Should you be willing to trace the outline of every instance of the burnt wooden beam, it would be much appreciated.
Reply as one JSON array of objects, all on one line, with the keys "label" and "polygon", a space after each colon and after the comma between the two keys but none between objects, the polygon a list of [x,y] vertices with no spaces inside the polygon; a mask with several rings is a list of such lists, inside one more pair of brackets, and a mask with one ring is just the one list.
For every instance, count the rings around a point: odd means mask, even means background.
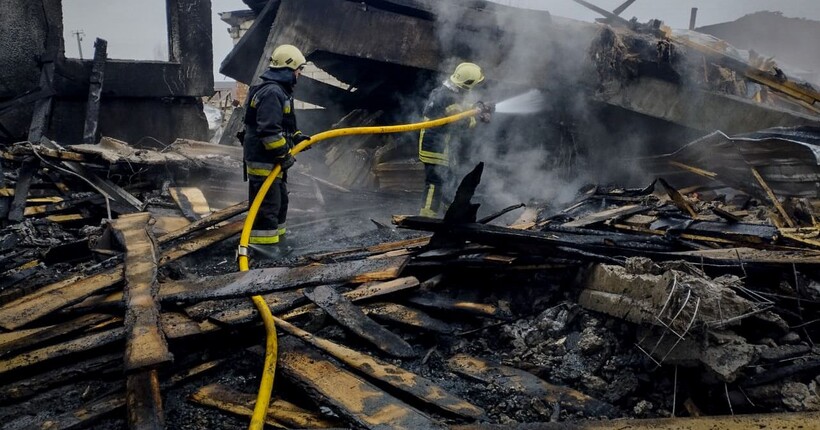
[{"label": "burnt wooden beam", "polygon": [[165,419],[162,404],[158,374],[156,368],[127,375],[126,381],[126,404],[128,427],[134,430],[160,430],[165,429]]},{"label": "burnt wooden beam", "polygon": [[387,258],[353,261],[324,265],[316,265],[300,267],[277,267],[206,277],[193,281],[188,280],[165,283],[160,286],[160,299],[164,301],[173,301],[190,302],[218,298],[227,298],[256,295],[307,286],[324,285],[342,282],[359,283],[380,280],[388,280],[397,278],[409,259],[405,257],[391,257]]},{"label": "burnt wooden beam", "polygon": [[[229,387],[218,384],[212,384],[203,387],[191,395],[191,400],[199,404],[216,408],[234,414],[251,418],[256,399],[256,395],[239,392]],[[274,399],[269,406],[265,421],[269,426],[281,428],[287,426],[291,428],[325,428],[338,427],[340,423],[305,409],[281,399]]]},{"label": "burnt wooden beam", "polygon": [[12,377],[16,370],[31,367],[42,363],[67,357],[71,355],[107,345],[121,340],[124,333],[124,327],[119,327],[85,335],[62,343],[49,346],[30,351],[7,359],[0,360],[0,378],[5,379]]},{"label": "burnt wooden beam", "polygon": [[26,201],[33,178],[40,165],[40,160],[35,157],[28,157],[23,162],[18,171],[18,179],[15,186],[14,194],[8,212],[8,220],[12,222],[19,222],[23,220],[26,206]]},{"label": "burnt wooden beam", "polygon": [[[15,194],[10,206],[8,216],[9,221],[14,222],[22,221],[24,214],[25,204],[33,174],[38,170],[40,163],[39,158],[30,158],[25,160],[18,174],[18,180],[15,187]],[[47,97],[36,100],[34,110],[28,134],[28,141],[38,143],[43,138],[48,126],[53,105],[53,97]],[[51,36],[48,41],[50,54],[41,67],[40,88],[52,88],[55,72],[54,54],[56,44]]]},{"label": "burnt wooden beam", "polygon": [[125,361],[126,372],[157,366],[172,360],[164,334],[160,328],[159,307],[157,296],[158,286],[156,277],[158,269],[158,253],[154,237],[150,230],[151,213],[139,213],[120,217],[111,224],[113,233],[123,245],[126,253],[124,274],[125,284],[123,298],[126,306],[125,323],[127,334]]},{"label": "burnt wooden beam", "polygon": [[107,41],[103,39],[97,38],[94,44],[95,50],[91,74],[89,80],[88,100],[86,106],[86,114],[82,142],[86,144],[95,144],[98,127],[101,97],[103,88],[105,67],[107,58]]},{"label": "burnt wooden beam", "polygon": [[[10,302],[0,307],[0,326],[8,330],[13,330],[38,319],[64,307],[77,303],[90,296],[123,280],[123,265],[119,264],[113,268],[97,274],[85,277],[79,276],[60,281],[49,285],[33,293]],[[243,226],[243,221],[236,221],[213,230],[207,232],[201,236],[176,245],[163,252],[158,262],[161,266],[238,234]]]},{"label": "burnt wooden beam", "polygon": [[496,306],[489,304],[471,302],[455,299],[430,292],[422,292],[408,298],[407,302],[424,308],[447,312],[459,312],[471,315],[504,320],[510,319],[511,315]]},{"label": "burnt wooden beam", "polygon": [[357,376],[343,369],[336,363],[313,350],[296,338],[280,339],[280,350],[279,367],[284,376],[320,404],[327,405],[345,419],[359,427],[367,429],[444,429],[444,425],[381,390]]},{"label": "burnt wooden beam", "polygon": [[[299,306],[308,301],[301,290],[279,292],[262,296],[269,306],[273,314],[285,319],[291,319],[320,309],[312,303]],[[417,288],[420,282],[414,277],[406,277],[388,281],[364,284],[356,289],[343,293],[343,296],[355,303],[361,301],[368,300]],[[246,299],[227,300],[228,306],[217,311],[210,311],[207,317],[225,324],[238,324],[256,320],[258,316],[255,306]],[[205,302],[206,309],[215,305],[214,301]]]},{"label": "burnt wooden beam", "polygon": [[88,314],[69,321],[62,322],[58,324],[30,329],[13,331],[4,333],[0,333],[0,356],[6,356],[11,353],[22,350],[30,349],[57,337],[74,333],[84,330],[93,325],[112,319],[111,315],[103,314]]},{"label": "burnt wooden beam", "polygon": [[362,309],[367,315],[377,320],[400,325],[414,329],[419,329],[441,334],[451,334],[455,331],[454,327],[450,324],[435,318],[417,309],[394,303],[376,303],[376,304],[363,305]]},{"label": "burnt wooden beam", "polygon": [[317,286],[319,287],[306,289],[304,293],[307,297],[331,316],[335,321],[361,338],[369,342],[380,350],[395,357],[409,358],[417,355],[412,347],[400,337],[380,325],[365,315],[363,311],[332,288],[327,286]]},{"label": "burnt wooden beam", "polygon": [[313,335],[279,318],[275,318],[277,327],[282,330],[321,350],[346,364],[357,372],[391,387],[439,409],[465,418],[477,420],[486,419],[485,412],[480,408],[458,397],[451,394],[435,383],[414,373],[371,356]]},{"label": "burnt wooden beam", "polygon": [[91,374],[99,375],[108,371],[121,373],[122,353],[114,353],[94,357],[67,365],[56,367],[55,369],[26,378],[4,385],[0,391],[0,403],[17,402],[41,393],[49,389],[77,380],[84,378]]},{"label": "burnt wooden beam", "polygon": [[580,412],[587,416],[594,417],[606,416],[613,417],[617,415],[617,409],[608,403],[598,400],[573,389],[554,385],[542,380],[531,373],[511,367],[497,364],[481,359],[460,354],[448,359],[448,365],[452,371],[485,383],[493,383],[521,393],[534,398],[540,398],[551,404],[560,404],[562,408],[575,412]]}]

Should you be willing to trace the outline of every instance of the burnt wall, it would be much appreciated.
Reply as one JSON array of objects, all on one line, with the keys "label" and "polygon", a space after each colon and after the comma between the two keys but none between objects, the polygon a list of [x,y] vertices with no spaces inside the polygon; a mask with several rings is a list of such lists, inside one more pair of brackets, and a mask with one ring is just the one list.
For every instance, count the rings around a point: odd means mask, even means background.
[{"label": "burnt wall", "polygon": [[[167,144],[178,138],[198,140],[208,140],[208,125],[202,109],[202,102],[196,98],[153,99],[149,98],[109,98],[102,101],[99,122],[99,134],[134,144],[145,138],[150,137]],[[85,115],[85,100],[77,99],[59,99],[55,105],[49,130],[48,136],[62,145],[81,144]]]},{"label": "burnt wall", "polygon": [[[211,2],[207,0],[166,0],[170,62],[108,60],[106,64],[99,123],[100,133],[131,142],[149,135],[167,144],[177,138],[202,139],[207,138],[207,125],[199,97],[213,95],[211,12]],[[39,90],[41,60],[54,61],[56,70],[51,86],[56,94],[51,121],[46,136],[65,144],[79,143],[85,119],[85,107],[92,64],[91,60],[65,59],[61,0],[0,0],[0,123],[0,143],[25,140],[31,119],[34,100],[5,109],[3,105],[29,92]]]}]

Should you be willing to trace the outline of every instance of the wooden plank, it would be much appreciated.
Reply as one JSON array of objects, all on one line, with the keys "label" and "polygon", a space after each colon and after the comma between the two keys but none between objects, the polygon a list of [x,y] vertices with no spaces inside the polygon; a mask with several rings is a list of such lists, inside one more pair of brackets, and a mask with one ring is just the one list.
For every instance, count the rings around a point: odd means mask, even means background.
[{"label": "wooden plank", "polygon": [[107,41],[103,39],[97,38],[94,44],[95,51],[93,60],[91,73],[89,77],[89,87],[82,143],[87,144],[93,144],[97,143],[96,138],[98,126],[101,100],[104,81],[106,61],[107,59]]},{"label": "wooden plank", "polygon": [[93,325],[112,319],[111,315],[103,314],[89,314],[59,324],[23,330],[0,333],[0,356],[5,356],[13,352],[32,348],[57,337],[77,332],[85,329]]},{"label": "wooden plank", "polygon": [[445,322],[430,316],[420,310],[394,303],[377,303],[375,304],[365,305],[361,308],[367,315],[379,321],[396,324],[415,329],[419,329],[441,334],[451,334],[456,330],[453,326]]},{"label": "wooden plank", "polygon": [[170,195],[187,219],[194,221],[207,216],[212,212],[206,198],[199,188],[191,187],[170,187],[169,190]]},{"label": "wooden plank", "polygon": [[640,205],[628,205],[606,210],[589,215],[583,218],[566,223],[562,225],[563,227],[574,228],[579,228],[588,226],[600,222],[606,221],[617,217],[635,214],[649,209],[647,207]]},{"label": "wooden plank", "polygon": [[[164,334],[160,328],[159,307],[157,296],[158,286],[156,278],[158,269],[155,240],[150,231],[149,223],[151,219],[151,213],[145,212],[121,216],[111,223],[112,231],[125,248],[125,273],[124,302],[126,306],[125,323],[127,334],[126,338],[125,371],[131,371],[148,367],[154,367],[172,360]],[[145,386],[145,377],[135,382],[138,387]]]},{"label": "wooden plank", "polygon": [[38,365],[51,360],[62,359],[77,353],[86,351],[113,343],[122,339],[124,332],[124,327],[119,327],[86,335],[58,344],[38,349],[28,352],[6,359],[0,360],[0,377],[6,378],[13,372],[20,369]]},{"label": "wooden plank", "polygon": [[25,207],[24,216],[44,215],[48,215],[73,209],[77,206],[86,203],[105,205],[104,198],[98,195],[92,195],[83,197],[66,200],[51,204]]},{"label": "wooden plank", "polygon": [[191,223],[188,219],[180,216],[166,216],[154,214],[154,218],[156,222],[153,226],[153,231],[156,236],[161,236],[180,229],[183,228]]},{"label": "wooden plank", "polygon": [[[243,324],[254,321],[258,321],[258,313],[252,302],[246,298],[239,299],[228,299],[201,303],[195,306],[202,304],[209,306],[213,303],[217,303],[221,306],[227,305],[227,307],[215,311],[207,312],[206,317],[223,324],[232,325]],[[261,296],[267,303],[273,314],[284,312],[302,304],[309,302],[307,298],[303,296],[303,289],[296,289],[298,290],[277,292]]]},{"label": "wooden plank", "polygon": [[614,406],[591,397],[570,388],[553,385],[525,371],[511,367],[500,365],[485,360],[460,354],[448,359],[448,365],[452,371],[469,377],[485,383],[492,383],[521,393],[534,398],[540,398],[551,404],[560,404],[562,408],[575,412],[581,412],[590,417],[597,417],[604,416],[613,417],[617,415],[617,410]]},{"label": "wooden plank", "polygon": [[330,341],[313,335],[283,320],[276,318],[276,324],[278,328],[327,353],[356,371],[381,382],[436,408],[465,418],[478,420],[486,419],[485,412],[480,408],[458,397],[451,394],[435,383],[414,373],[397,366]]},{"label": "wooden plank", "polygon": [[415,248],[425,246],[429,243],[431,236],[424,236],[422,237],[385,243],[372,246],[363,247],[312,255],[306,257],[307,260],[318,261],[338,261],[348,258],[362,258],[376,254],[409,248]]},{"label": "wooden plank", "polygon": [[[123,265],[119,264],[113,268],[97,274],[85,277],[78,276],[52,284],[33,293],[10,302],[0,307],[0,326],[8,330],[13,330],[62,308],[77,303],[90,296],[123,280]],[[201,236],[186,242],[181,243],[163,252],[158,263],[161,266],[226,239],[240,232],[243,226],[243,221],[237,221],[207,232]]]},{"label": "wooden plank", "polygon": [[[212,384],[203,387],[191,395],[190,399],[199,404],[212,407],[241,416],[250,417],[253,413],[253,409],[256,399],[256,395],[239,392],[229,387],[218,384]],[[265,421],[268,425],[278,428],[320,428],[339,427],[340,423],[307,410],[281,399],[275,399],[270,404]]]},{"label": "wooden plank", "polygon": [[201,278],[196,280],[187,280],[165,283],[160,286],[160,300],[167,301],[191,302],[219,298],[225,298],[256,295],[306,286],[322,285],[345,282],[358,283],[376,280],[389,280],[397,278],[409,259],[405,257],[395,257],[383,259],[351,261],[333,264],[296,267],[279,267],[253,270]]},{"label": "wooden plank", "polygon": [[[194,314],[188,313],[195,318],[198,313],[202,318],[207,317],[224,324],[241,324],[256,320],[258,315],[255,306],[246,299],[230,299],[217,301],[202,302],[189,308]],[[274,315],[284,312],[280,317],[284,319],[291,319],[320,309],[312,303],[293,309],[309,300],[305,298],[302,290],[293,290],[274,293],[262,296],[266,301]],[[419,283],[416,277],[405,277],[389,281],[364,284],[353,290],[343,293],[343,295],[354,303],[417,288]],[[208,313],[207,308],[216,306],[220,309]],[[203,314],[204,310],[208,315]]]},{"label": "wooden plank", "polygon": [[332,288],[327,286],[321,286],[307,289],[303,294],[326,312],[341,325],[360,337],[368,341],[382,351],[396,357],[408,358],[416,355],[411,346],[400,337],[386,329],[368,317],[356,306]]},{"label": "wooden plank", "polygon": [[[372,299],[404,291],[415,289],[420,285],[417,278],[413,277],[406,277],[384,282],[364,284],[353,290],[342,293],[345,298],[355,303],[360,301]],[[281,316],[283,319],[291,319],[298,316],[303,315],[315,310],[320,309],[314,304],[309,304],[292,310]]]},{"label": "wooden plank", "polygon": [[510,315],[494,305],[488,304],[469,302],[455,299],[429,292],[423,292],[407,298],[408,302],[424,308],[447,312],[455,311],[478,316],[505,320],[510,318]]},{"label": "wooden plank", "polygon": [[165,428],[165,419],[162,404],[158,374],[156,369],[137,372],[126,376],[126,402],[127,418],[129,429],[140,430],[160,430]]},{"label": "wooden plank", "polygon": [[29,377],[4,385],[0,393],[0,402],[4,403],[11,402],[17,402],[41,393],[49,389],[77,380],[85,378],[92,374],[99,375],[108,371],[121,373],[122,353],[116,353],[93,357],[79,362],[70,363],[64,366],[59,366],[52,370]]},{"label": "wooden plank", "polygon": [[285,377],[304,390],[316,401],[329,406],[342,417],[360,427],[368,429],[444,429],[443,425],[362,379],[342,369],[338,364],[331,361],[294,338],[280,339],[280,353],[279,366]]},{"label": "wooden plank", "polygon": [[[285,267],[260,269],[202,278],[198,280],[190,280],[169,282],[160,285],[159,296],[162,302],[200,302],[214,299],[225,300],[231,298],[261,294],[266,298],[268,293],[286,291],[304,286],[328,283],[359,283],[374,280],[384,280],[396,278],[408,260],[406,256],[376,260],[364,260],[325,265],[316,264],[308,266],[289,268]],[[239,320],[251,317],[254,313],[249,310],[251,306],[241,301],[234,301],[238,309],[225,317],[239,324]],[[122,300],[122,293],[112,293],[106,297],[102,297],[87,305],[85,309],[115,304]],[[269,298],[278,306],[279,300],[277,294],[271,294]],[[393,284],[390,289],[401,288]],[[385,287],[376,289],[381,291],[389,289]],[[288,307],[281,310],[292,309]]]}]

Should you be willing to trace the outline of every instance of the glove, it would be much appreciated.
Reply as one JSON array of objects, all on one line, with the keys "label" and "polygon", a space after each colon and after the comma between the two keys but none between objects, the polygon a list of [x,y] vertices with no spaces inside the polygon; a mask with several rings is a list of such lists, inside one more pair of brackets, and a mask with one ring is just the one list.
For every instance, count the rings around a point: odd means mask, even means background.
[{"label": "glove", "polygon": [[295,164],[295,159],[292,154],[288,153],[286,155],[277,159],[277,162],[281,164],[282,171],[286,171]]},{"label": "glove", "polygon": [[311,136],[303,134],[304,133],[298,132],[294,134],[292,139],[294,144],[298,144],[304,141],[312,139],[311,138]]},{"label": "glove", "polygon": [[483,112],[478,115],[480,121],[484,123],[489,123],[491,120],[491,113],[487,112]]}]

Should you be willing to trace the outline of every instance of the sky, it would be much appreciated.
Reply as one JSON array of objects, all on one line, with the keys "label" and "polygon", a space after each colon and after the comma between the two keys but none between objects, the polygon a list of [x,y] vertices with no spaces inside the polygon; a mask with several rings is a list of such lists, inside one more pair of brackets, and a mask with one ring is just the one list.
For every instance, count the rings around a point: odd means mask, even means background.
[{"label": "sky", "polygon": [[[75,31],[82,31],[82,51],[85,58],[93,58],[93,42],[96,37],[102,37],[108,41],[109,58],[151,60],[167,60],[167,29],[165,9],[165,0],[63,0],[64,32],[67,56],[76,59],[79,55]],[[674,28],[688,28],[691,7],[698,7],[698,26],[731,21],[747,14],[763,10],[782,11],[785,16],[806,18],[820,21],[820,0],[638,0],[621,15],[628,19],[634,16],[643,21],[658,17]],[[218,72],[220,62],[232,49],[232,41],[227,31],[228,25],[219,19],[218,12],[247,9],[242,0],[211,0],[214,55],[214,76],[217,81],[227,79]],[[552,14],[591,22],[600,16],[571,0],[496,0],[496,2],[521,7],[549,10]],[[614,10],[624,0],[590,0],[595,4],[608,10]]]}]

